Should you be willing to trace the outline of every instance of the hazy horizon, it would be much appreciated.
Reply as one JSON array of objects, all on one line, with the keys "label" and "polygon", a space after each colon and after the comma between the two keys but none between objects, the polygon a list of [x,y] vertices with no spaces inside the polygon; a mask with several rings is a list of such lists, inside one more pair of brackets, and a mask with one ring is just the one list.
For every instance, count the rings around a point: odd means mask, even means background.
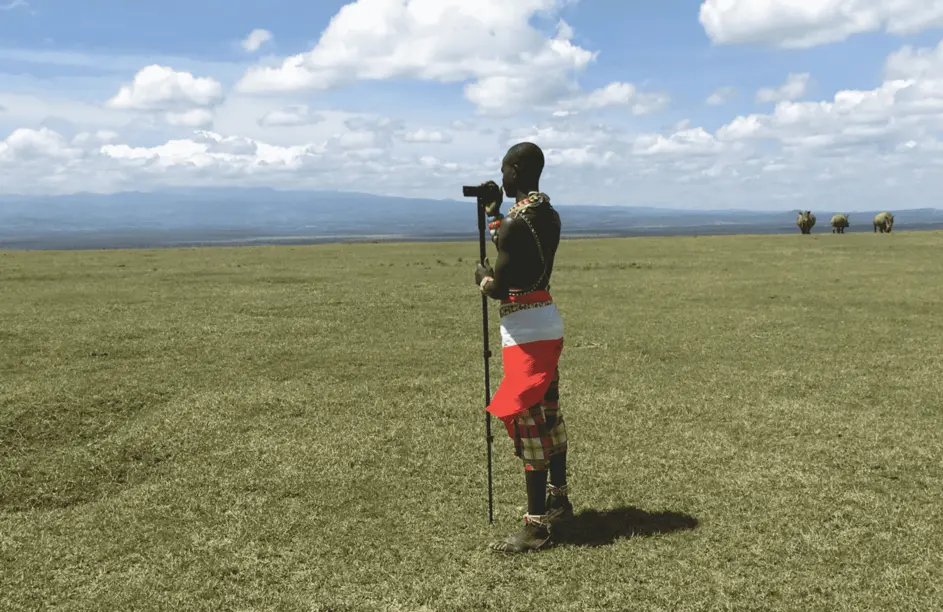
[{"label": "hazy horizon", "polygon": [[[305,244],[335,242],[443,240],[472,240],[478,238],[474,199],[435,200],[381,196],[350,192],[218,188],[204,189],[189,188],[149,192],[130,192],[107,195],[89,194],[0,198],[0,249],[70,249],[272,244]],[[689,210],[642,206],[553,204],[563,219],[563,238],[739,234],[778,234],[798,232],[795,222],[797,209],[780,211],[732,210]],[[895,210],[895,231],[943,229],[943,210],[937,209]],[[876,211],[851,211],[848,233],[873,232],[871,221]],[[812,233],[829,233],[832,212],[816,212],[817,222]],[[512,202],[506,199],[501,209],[506,211]]]}]

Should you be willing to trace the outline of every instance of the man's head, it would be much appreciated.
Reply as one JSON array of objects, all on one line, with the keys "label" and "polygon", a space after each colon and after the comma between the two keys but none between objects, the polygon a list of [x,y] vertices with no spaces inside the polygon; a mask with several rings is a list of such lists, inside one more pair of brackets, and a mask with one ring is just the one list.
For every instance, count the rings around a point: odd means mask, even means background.
[{"label": "man's head", "polygon": [[509,149],[502,162],[502,180],[504,192],[508,198],[515,198],[520,193],[525,194],[529,192],[538,190],[539,181],[545,162],[542,150],[535,144],[528,142],[524,142],[513,146]]}]

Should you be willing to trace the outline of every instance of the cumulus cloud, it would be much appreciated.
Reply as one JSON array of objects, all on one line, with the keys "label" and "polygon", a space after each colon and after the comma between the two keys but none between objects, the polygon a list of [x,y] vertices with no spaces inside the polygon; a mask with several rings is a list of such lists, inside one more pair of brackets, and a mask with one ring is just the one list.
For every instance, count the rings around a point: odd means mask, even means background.
[{"label": "cumulus cloud", "polygon": [[213,115],[211,111],[201,108],[197,108],[181,112],[169,112],[164,115],[165,119],[168,124],[173,126],[194,127],[206,127],[212,125],[213,121]]},{"label": "cumulus cloud", "polygon": [[720,144],[713,136],[701,127],[680,129],[666,137],[660,134],[643,134],[636,139],[633,145],[633,152],[638,155],[647,156],[665,154],[682,154],[688,156],[698,156],[711,154],[719,152]]},{"label": "cumulus cloud", "polygon": [[198,129],[188,138],[173,139],[152,147],[117,142],[108,133],[85,135],[69,141],[47,127],[37,130],[23,128],[15,131],[0,143],[0,173],[14,178],[3,186],[8,193],[34,193],[111,192],[132,189],[152,189],[170,186],[238,186],[275,185],[302,188],[327,188],[348,189],[365,183],[403,192],[413,191],[438,177],[447,185],[459,182],[466,176],[480,174],[487,169],[479,162],[443,160],[426,156],[394,155],[384,143],[383,133],[356,131],[336,135],[322,142],[280,146],[253,139]]},{"label": "cumulus cloud", "polygon": [[135,76],[131,84],[121,86],[118,93],[107,102],[108,107],[116,109],[149,110],[178,110],[182,108],[213,106],[222,100],[222,84],[210,77],[198,78],[188,72],[179,72],[169,67],[154,64],[141,69]]},{"label": "cumulus cloud", "polygon": [[884,70],[885,78],[889,80],[918,78],[923,79],[943,79],[943,40],[936,47],[928,48],[918,48],[908,45],[890,55],[886,60]]},{"label": "cumulus cloud", "polygon": [[401,138],[404,142],[411,143],[444,144],[452,142],[452,136],[448,133],[437,130],[428,130],[420,128],[420,129],[403,134]]},{"label": "cumulus cloud", "polygon": [[74,147],[86,148],[97,145],[112,143],[119,140],[120,136],[117,132],[110,130],[100,130],[93,132],[82,132],[73,137],[71,142]]},{"label": "cumulus cloud", "polygon": [[555,112],[555,116],[564,117],[582,110],[593,110],[611,107],[626,107],[635,115],[649,115],[663,110],[670,102],[670,95],[664,92],[640,92],[634,84],[623,82],[612,82],[606,86],[563,102],[563,108]]},{"label": "cumulus cloud", "polygon": [[882,30],[899,35],[912,34],[928,29],[943,26],[943,1],[939,0],[704,0],[700,7],[699,19],[707,34],[715,44],[765,44],[788,48],[806,48],[842,41],[855,34]]},{"label": "cumulus cloud", "polygon": [[756,102],[778,102],[792,100],[802,97],[806,93],[810,77],[808,73],[800,74],[789,74],[785,83],[778,87],[773,88],[769,87],[758,90],[756,97]]},{"label": "cumulus cloud", "polygon": [[[495,177],[506,147],[524,140],[538,143],[545,151],[549,169],[541,184],[557,202],[719,207],[794,208],[795,199],[855,202],[857,207],[886,206],[888,201],[931,206],[943,185],[943,43],[932,48],[904,47],[886,57],[883,81],[870,88],[840,91],[823,100],[806,100],[807,87],[772,87],[767,112],[737,115],[718,128],[685,120],[652,132],[628,116],[640,93],[635,87],[604,87],[594,92],[572,93],[525,127],[500,130],[511,123],[498,118],[464,117],[438,125],[407,122],[401,119],[324,112],[329,118],[312,129],[277,130],[256,124],[273,108],[261,99],[245,97],[244,120],[231,115],[228,128],[198,129],[186,137],[159,140],[107,124],[90,126],[78,120],[68,132],[51,123],[39,128],[15,130],[0,142],[0,170],[6,193],[37,193],[158,188],[169,185],[257,185],[353,189],[404,195],[452,198],[456,185]],[[284,125],[314,115],[306,106],[280,108]],[[155,104],[156,113],[182,113],[214,107],[191,104],[172,107]],[[596,108],[624,108],[630,112],[598,114]],[[452,146],[427,147],[417,143],[446,143]],[[195,113],[189,123],[201,124]]]},{"label": "cumulus cloud", "polygon": [[312,125],[323,121],[324,117],[314,112],[306,105],[294,105],[268,112],[258,120],[259,125],[266,127],[289,127],[307,125]]},{"label": "cumulus cloud", "polygon": [[705,101],[705,104],[712,106],[720,106],[729,102],[738,92],[736,87],[727,86],[719,88],[709,95]]},{"label": "cumulus cloud", "polygon": [[353,80],[378,80],[405,78],[452,83],[468,81],[464,94],[484,113],[498,113],[533,104],[547,104],[580,91],[573,76],[595,60],[597,54],[572,43],[573,30],[561,20],[554,35],[544,34],[531,25],[532,17],[552,15],[571,0],[525,0],[509,3],[499,0],[482,0],[472,3],[465,0],[357,0],[344,6],[333,18],[313,50],[286,58],[279,66],[258,66],[251,68],[237,84],[238,91],[256,93],[330,89]]},{"label": "cumulus cloud", "polygon": [[60,134],[46,127],[37,130],[22,128],[13,131],[0,145],[0,161],[29,161],[47,158],[53,160],[73,159],[81,156],[82,151],[68,143]]},{"label": "cumulus cloud", "polygon": [[211,77],[196,77],[188,72],[177,71],[172,68],[153,64],[140,69],[130,84],[122,85],[117,94],[106,102],[106,107],[119,110],[143,111],[161,116],[166,123],[172,126],[199,127],[207,127],[212,124],[213,116],[211,109],[219,104],[223,98],[222,84]]},{"label": "cumulus cloud", "polygon": [[269,41],[273,38],[272,33],[264,29],[255,29],[240,43],[245,51],[251,53],[257,51],[265,42]]},{"label": "cumulus cloud", "polygon": [[560,126],[551,124],[550,126],[535,126],[507,131],[502,137],[502,147],[506,148],[523,141],[532,142],[543,148],[548,166],[563,168],[609,167],[624,158],[620,153],[625,151],[626,140],[621,132],[601,125]]}]

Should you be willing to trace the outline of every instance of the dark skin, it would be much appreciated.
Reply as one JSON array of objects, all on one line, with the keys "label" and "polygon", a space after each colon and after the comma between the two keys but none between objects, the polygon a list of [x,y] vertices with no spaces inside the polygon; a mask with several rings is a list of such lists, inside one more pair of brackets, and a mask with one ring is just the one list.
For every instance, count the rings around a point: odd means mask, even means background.
[{"label": "dark skin", "polygon": [[[484,287],[486,296],[499,300],[508,298],[510,290],[533,291],[548,289],[556,251],[560,241],[561,225],[559,216],[546,200],[518,210],[501,220],[495,236],[495,241],[498,253],[495,267],[478,265],[475,274],[476,284],[489,275],[493,280]],[[544,157],[540,148],[531,143],[521,143],[511,148],[502,161],[502,186],[504,194],[519,203],[528,199],[530,193],[539,192],[539,180],[544,164]],[[549,474],[547,469],[525,470],[528,515],[543,516],[547,513],[549,500],[545,499],[548,476],[557,487],[566,484],[566,453],[559,453],[550,458]],[[520,552],[539,549],[550,536],[545,527],[530,529],[526,528],[493,545],[494,550],[506,552]],[[546,424],[548,430],[554,426],[553,417],[548,417]],[[497,213],[497,205],[488,213],[494,217]],[[492,185],[496,192],[498,185]]]},{"label": "dark skin", "polygon": [[[493,269],[485,262],[486,266],[478,265],[475,275],[476,285],[488,275],[495,279],[488,285],[487,296],[496,299],[507,299],[510,289],[530,288],[544,274],[544,264],[529,225],[519,217],[504,217],[496,235],[497,259]],[[537,146],[530,143],[522,143],[510,149],[502,162],[502,180],[504,193],[519,202],[527,198],[530,192],[539,191],[539,179],[544,163],[543,153]],[[546,266],[546,275],[534,289],[546,289],[549,284],[555,253],[560,239],[560,223],[556,212],[548,205],[543,205],[523,213],[539,237]]]},{"label": "dark skin", "polygon": [[[476,285],[489,276],[494,280],[485,286],[485,294],[494,299],[506,299],[511,289],[524,291],[548,289],[556,251],[559,244],[561,229],[560,217],[548,202],[544,201],[502,219],[496,233],[495,239],[498,255],[494,270],[487,263],[477,266],[475,277]],[[502,161],[502,185],[504,194],[519,203],[528,199],[531,192],[539,192],[539,180],[544,164],[544,154],[535,144],[522,143],[511,148]],[[526,528],[493,545],[494,550],[506,552],[519,552],[540,549],[550,536],[545,527],[531,529]],[[545,516],[549,502],[545,499],[548,470],[525,470],[525,478],[528,501],[528,515]],[[566,484],[566,453],[560,453],[550,457],[549,476],[553,485],[562,486]],[[500,204],[500,197],[494,197],[497,202],[488,214],[497,218],[497,208]],[[554,426],[553,417],[548,417],[546,424],[548,430]],[[497,185],[491,184],[494,191],[497,196]],[[486,206],[492,203],[481,201]]]}]

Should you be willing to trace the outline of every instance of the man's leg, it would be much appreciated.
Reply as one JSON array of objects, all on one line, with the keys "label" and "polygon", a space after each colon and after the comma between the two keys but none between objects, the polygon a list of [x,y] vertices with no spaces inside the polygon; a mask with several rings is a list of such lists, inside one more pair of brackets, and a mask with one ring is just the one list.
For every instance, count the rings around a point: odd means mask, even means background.
[{"label": "man's leg", "polygon": [[507,425],[515,445],[515,456],[521,458],[524,464],[528,504],[528,510],[524,517],[524,525],[522,529],[508,536],[505,540],[493,543],[491,548],[497,552],[517,553],[541,550],[550,544],[550,524],[546,506],[546,500],[549,460],[552,443],[540,403],[536,404],[526,413]]},{"label": "man's leg", "polygon": [[568,440],[566,426],[563,416],[559,409],[559,368],[556,369],[554,377],[541,403],[551,441],[549,464],[550,478],[549,494],[545,503],[546,509],[552,523],[572,517],[573,513],[572,505],[568,498],[569,489],[567,482],[566,464]]}]

